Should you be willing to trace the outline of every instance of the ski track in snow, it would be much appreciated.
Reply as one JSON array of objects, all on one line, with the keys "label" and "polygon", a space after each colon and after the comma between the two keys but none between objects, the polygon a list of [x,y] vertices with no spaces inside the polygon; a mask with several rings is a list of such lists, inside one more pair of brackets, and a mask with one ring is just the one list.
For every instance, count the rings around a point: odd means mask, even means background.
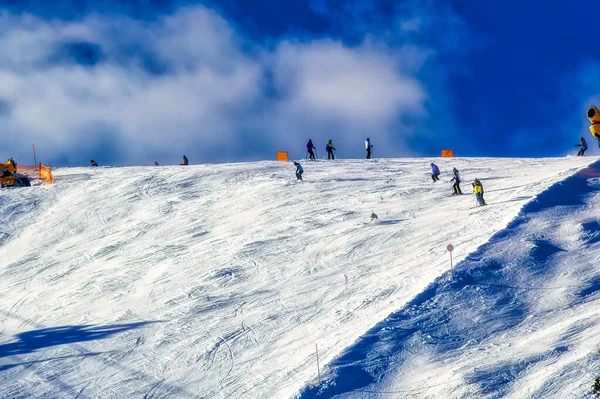
[{"label": "ski track in snow", "polygon": [[[291,398],[316,380],[314,344],[319,344],[321,366],[329,363],[376,324],[443,279],[448,268],[447,244],[453,242],[457,264],[516,218],[521,208],[538,194],[596,159],[588,157],[543,159],[439,159],[442,181],[432,184],[427,159],[416,159],[304,163],[306,181],[296,183],[290,163],[267,162],[180,167],[76,168],[57,169],[55,185],[0,191],[0,387],[0,398],[53,397]],[[494,380],[494,364],[481,355],[477,373],[458,373],[464,389],[519,389],[517,385]],[[389,382],[392,389],[421,364],[434,375],[454,374],[441,369],[444,356],[450,360],[457,350],[451,344],[432,360],[414,343],[415,358],[403,362],[418,366],[381,375],[400,375],[400,382]],[[469,184],[475,176],[483,182],[489,207],[471,209],[475,201]],[[448,199],[452,166],[461,170],[465,195]],[[596,239],[595,218],[585,224],[591,241]],[[471,267],[468,259],[452,284],[457,285]],[[372,210],[379,215],[381,223],[366,223]],[[575,337],[586,325],[564,330]],[[402,341],[397,357],[409,359]],[[512,319],[511,315],[498,315],[498,325]],[[444,302],[439,305],[443,312],[457,309]],[[510,375],[529,375],[521,370]]]}]

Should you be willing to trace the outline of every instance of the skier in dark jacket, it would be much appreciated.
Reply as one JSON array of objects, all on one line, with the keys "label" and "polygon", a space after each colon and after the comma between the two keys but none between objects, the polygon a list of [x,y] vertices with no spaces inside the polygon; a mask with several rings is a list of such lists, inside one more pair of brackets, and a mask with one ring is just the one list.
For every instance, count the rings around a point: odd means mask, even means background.
[{"label": "skier in dark jacket", "polygon": [[574,146],[578,146],[583,148],[578,152],[577,156],[583,156],[585,152],[588,148],[587,144],[584,138],[582,136],[580,139],[580,143]]},{"label": "skier in dark jacket", "polygon": [[373,146],[370,141],[370,138],[367,138],[365,141],[365,148],[367,152],[366,160],[367,159],[371,159],[371,155]]},{"label": "skier in dark jacket", "polygon": [[297,162],[294,162],[294,164],[296,167],[296,176],[298,180],[302,180],[303,169],[301,165]]},{"label": "skier in dark jacket", "polygon": [[316,161],[314,152],[315,148],[313,144],[311,139],[309,139],[306,145],[306,149],[310,157],[309,159],[314,161],[315,159]]},{"label": "skier in dark jacket", "polygon": [[430,166],[431,166],[432,178],[433,182],[439,181],[440,170],[439,169],[437,165],[433,163],[431,163]]},{"label": "skier in dark jacket", "polygon": [[99,166],[96,161],[92,160],[90,162],[91,166],[96,167],[98,167]]},{"label": "skier in dark jacket", "polygon": [[452,195],[461,195],[463,194],[460,188],[460,176],[459,171],[455,168],[453,168],[453,176],[454,176],[451,180],[451,182],[454,181],[453,188],[454,191]]},{"label": "skier in dark jacket", "polygon": [[189,165],[189,163],[188,159],[184,154],[183,157],[183,163],[179,165]]},{"label": "skier in dark jacket", "polygon": [[326,150],[328,155],[328,159],[335,159],[334,152],[335,148],[332,142],[332,140],[329,140],[326,146]]}]

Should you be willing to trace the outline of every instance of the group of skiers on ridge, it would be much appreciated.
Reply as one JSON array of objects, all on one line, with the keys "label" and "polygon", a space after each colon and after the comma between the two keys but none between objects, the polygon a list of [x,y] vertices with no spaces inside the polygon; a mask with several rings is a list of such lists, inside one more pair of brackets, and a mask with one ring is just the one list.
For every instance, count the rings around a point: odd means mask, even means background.
[{"label": "group of skiers on ridge", "polygon": [[[306,145],[306,149],[309,161],[316,161],[315,152],[316,154],[316,148],[313,143],[311,138],[309,139]],[[335,158],[335,151],[336,149],[333,144],[331,138],[327,143],[325,148],[327,155],[327,159],[334,160]],[[370,137],[365,140],[365,147],[367,154],[366,159],[371,159],[372,150],[373,146],[370,141]]]},{"label": "group of skiers on ridge", "polygon": [[[307,154],[309,155],[309,160],[314,161],[316,161],[315,155],[316,149],[311,139],[309,139],[306,145]],[[332,140],[329,140],[326,146],[326,150],[328,158],[329,159],[335,159],[335,155],[334,151],[336,150],[332,142]]]},{"label": "group of skiers on ridge", "polygon": [[[306,145],[306,150],[309,157],[308,161],[316,161],[316,148],[310,138]],[[326,145],[327,159],[335,160],[335,151],[336,149],[333,144],[331,138]],[[455,167],[454,169],[454,176],[452,181],[455,181],[454,188],[454,194],[452,195],[462,194],[459,184],[460,184],[460,176]],[[577,156],[583,156],[588,147],[585,140],[582,136],[579,143],[574,146],[578,147],[582,147],[577,154]],[[365,143],[366,159],[371,159],[373,146],[371,143],[370,138],[366,138]],[[432,170],[432,178],[434,182],[439,180],[439,168],[433,163],[431,164]],[[183,154],[183,162],[179,165],[189,165],[188,158]],[[97,162],[93,160],[90,161],[91,166],[95,167],[99,166]],[[159,166],[158,160],[154,160],[154,166]],[[300,176],[303,172],[303,171],[300,172]]]},{"label": "group of skiers on ridge", "polygon": [[[184,154],[183,156],[183,163],[179,164],[182,165],[189,165],[189,163],[188,159]],[[99,166],[97,162],[91,159],[90,164],[93,167],[97,167]],[[156,166],[160,166],[157,160],[154,160],[153,165]]]}]

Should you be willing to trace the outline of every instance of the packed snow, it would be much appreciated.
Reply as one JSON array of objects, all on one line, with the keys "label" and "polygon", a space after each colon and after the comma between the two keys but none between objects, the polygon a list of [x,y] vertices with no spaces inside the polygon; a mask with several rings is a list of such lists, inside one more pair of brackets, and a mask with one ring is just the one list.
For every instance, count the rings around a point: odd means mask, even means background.
[{"label": "packed snow", "polygon": [[[542,365],[527,368],[531,358],[572,366],[587,355],[585,345],[596,345],[578,333],[589,330],[586,315],[593,315],[592,291],[580,298],[581,308],[573,308],[568,286],[580,286],[594,271],[592,258],[573,258],[582,263],[566,270],[559,262],[569,263],[569,249],[582,244],[580,218],[592,218],[593,202],[571,221],[568,213],[539,211],[539,217],[513,226],[523,206],[556,183],[564,180],[597,159],[572,157],[535,159],[456,158],[435,160],[442,172],[440,182],[432,183],[428,159],[403,159],[303,162],[305,181],[296,181],[292,163],[268,162],[191,166],[55,169],[55,184],[0,191],[0,397],[141,397],[280,398],[327,393],[338,373],[332,365],[368,331],[412,301],[416,312],[427,318],[419,337],[405,338],[389,357],[399,359],[397,368],[388,360],[374,382],[377,389],[416,389],[415,398],[457,391],[457,397],[501,389],[516,395],[552,385],[556,375]],[[546,279],[544,287],[567,287],[562,290],[518,291],[529,308],[514,317],[504,290],[460,284],[467,272],[480,270],[500,285],[528,285],[533,278]],[[542,240],[565,251],[542,262],[553,262],[550,275],[539,269],[519,271],[520,260],[536,243],[526,239],[536,231],[549,237]],[[488,207],[476,207],[470,184],[476,176],[483,184]],[[463,196],[451,196],[451,168],[461,170]],[[562,337],[572,337],[574,352],[553,345],[559,330]],[[494,374],[519,362],[510,385]],[[455,281],[448,281],[449,260],[447,244],[454,244]],[[494,235],[507,228],[515,230],[510,245]],[[475,336],[467,341],[450,339],[464,329],[473,329]],[[318,347],[324,383],[318,388],[315,343]],[[431,334],[450,315],[454,323],[445,325],[446,337]],[[433,285],[446,293],[439,298],[432,294],[415,304]],[[506,314],[499,311],[490,325],[490,315],[499,303],[505,304]],[[377,213],[379,221],[370,223],[371,212]],[[367,350],[381,355],[381,348],[374,346]],[[436,306],[420,306],[433,300]]]}]

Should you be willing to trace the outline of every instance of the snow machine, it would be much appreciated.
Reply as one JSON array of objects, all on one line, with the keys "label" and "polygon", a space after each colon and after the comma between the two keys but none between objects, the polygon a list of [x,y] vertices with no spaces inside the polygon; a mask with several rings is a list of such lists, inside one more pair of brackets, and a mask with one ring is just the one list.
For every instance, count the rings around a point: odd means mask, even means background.
[{"label": "snow machine", "polygon": [[6,162],[0,164],[0,187],[4,188],[13,187],[20,187],[31,186],[30,180],[27,176],[16,173],[16,164],[11,158]]},{"label": "snow machine", "polygon": [[591,133],[598,141],[599,148],[600,146],[600,110],[596,107],[591,104],[587,112],[587,116],[589,120],[592,124],[589,128]]}]

